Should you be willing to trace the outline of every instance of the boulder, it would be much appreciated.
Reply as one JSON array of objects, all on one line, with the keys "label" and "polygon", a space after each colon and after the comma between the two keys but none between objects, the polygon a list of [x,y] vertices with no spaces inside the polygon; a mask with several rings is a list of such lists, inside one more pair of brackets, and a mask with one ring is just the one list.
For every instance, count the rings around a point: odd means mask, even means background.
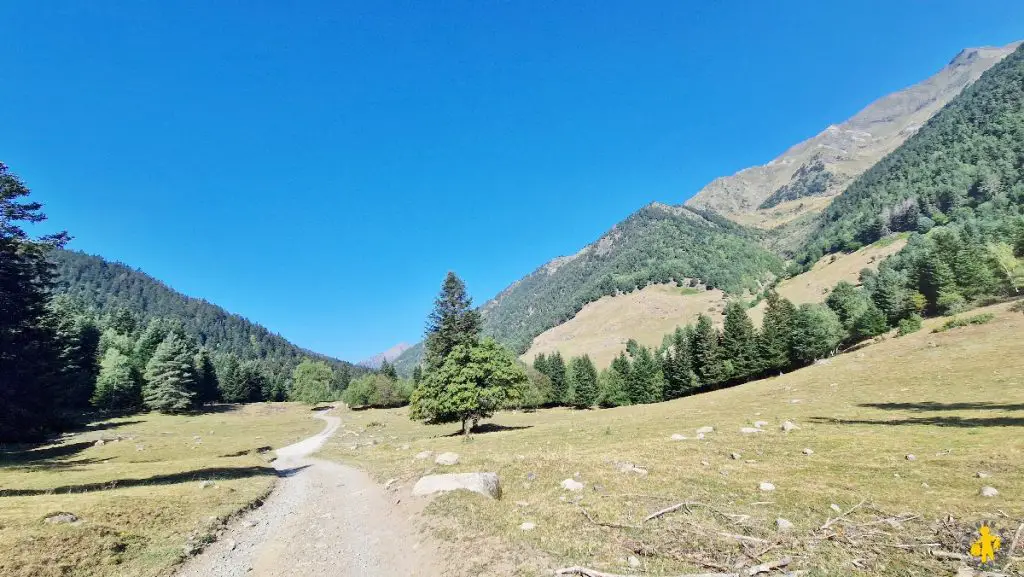
[{"label": "boulder", "polygon": [[792,531],[795,527],[792,522],[786,519],[782,518],[777,518],[776,525],[778,532],[783,533],[787,533]]},{"label": "boulder", "polygon": [[565,490],[574,492],[582,490],[584,488],[584,484],[580,482],[573,479],[566,479],[561,482],[560,486]]},{"label": "boulder", "polygon": [[97,439],[99,440],[95,441],[94,446],[98,447],[101,446],[105,445],[105,441],[102,439]]},{"label": "boulder", "polygon": [[841,512],[841,509],[838,504],[833,503],[830,506],[831,509],[836,512],[839,513]]},{"label": "boulder", "polygon": [[800,427],[788,420],[783,422],[781,426],[781,430],[787,433],[794,430],[799,430]]},{"label": "boulder", "polygon": [[59,512],[48,515],[44,518],[44,522],[52,524],[61,524],[74,523],[79,520],[75,514],[67,512]]},{"label": "boulder", "polygon": [[475,473],[463,473],[428,475],[418,480],[411,491],[414,496],[422,496],[460,490],[470,491],[495,499],[500,498],[501,494],[500,482],[497,473],[489,472],[477,472]]},{"label": "boulder", "polygon": [[714,427],[710,426],[704,426],[697,429],[696,428],[696,433],[699,434],[704,434],[713,433],[714,431]]},{"label": "boulder", "polygon": [[451,452],[446,452],[437,456],[435,460],[435,464],[449,466],[457,464],[459,461],[459,455],[455,453]]},{"label": "boulder", "polygon": [[628,565],[632,568],[637,568],[641,566],[641,562],[640,561],[637,557],[633,556],[629,556],[627,560]]},{"label": "boulder", "polygon": [[999,495],[999,491],[993,487],[989,486],[983,486],[980,491],[980,495],[984,497],[995,497]]},{"label": "boulder", "polygon": [[906,458],[907,461],[916,461],[917,457],[915,455],[911,454],[907,454],[905,458]]},{"label": "boulder", "polygon": [[766,492],[770,491],[774,491],[776,489],[775,485],[769,482],[761,482],[759,485],[759,489]]},{"label": "boulder", "polygon": [[805,455],[813,455],[814,453],[814,451],[813,450],[809,448],[806,448],[801,452]]}]

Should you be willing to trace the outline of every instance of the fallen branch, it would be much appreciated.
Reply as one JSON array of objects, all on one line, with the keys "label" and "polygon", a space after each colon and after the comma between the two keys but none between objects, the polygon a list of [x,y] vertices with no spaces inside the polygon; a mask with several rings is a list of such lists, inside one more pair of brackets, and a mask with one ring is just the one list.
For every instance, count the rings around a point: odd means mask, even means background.
[{"label": "fallen branch", "polygon": [[863,506],[866,501],[866,498],[859,503],[844,513],[835,518],[828,518],[826,522],[818,529],[823,530],[827,529],[835,523],[843,519],[856,510]]},{"label": "fallen branch", "polygon": [[651,520],[683,508],[686,508],[689,513],[689,506],[704,506],[700,503],[690,502],[681,502],[653,513],[643,519],[642,523],[645,523]]},{"label": "fallen branch", "polygon": [[[762,564],[748,568],[739,573],[734,572],[726,573],[710,573],[688,574],[679,575],[674,577],[751,577],[770,572],[788,565],[793,561],[790,557],[784,557],[776,561]],[[578,566],[574,566],[556,570],[554,575],[577,575],[585,577],[631,577],[624,575],[608,573],[589,568]],[[804,571],[787,572],[785,575],[793,577],[804,574]]]},{"label": "fallen branch", "polygon": [[1008,558],[1007,562],[1003,565],[1003,570],[1006,571],[1014,561],[1013,553],[1020,541],[1021,536],[1024,531],[1024,523],[1021,523],[1017,530],[1008,550],[1006,551],[1006,555]]},{"label": "fallen branch", "polygon": [[611,528],[628,529],[640,529],[640,526],[636,525],[626,525],[611,523],[604,522],[600,522],[594,519],[585,508],[580,507],[581,512],[592,524]]},{"label": "fallen branch", "polygon": [[765,545],[769,544],[769,541],[759,538],[742,535],[723,532],[718,532],[719,535],[737,540]]},{"label": "fallen branch", "polygon": [[935,549],[931,549],[930,554],[934,557],[940,559],[956,560],[965,561],[971,559],[966,555],[958,553]]}]

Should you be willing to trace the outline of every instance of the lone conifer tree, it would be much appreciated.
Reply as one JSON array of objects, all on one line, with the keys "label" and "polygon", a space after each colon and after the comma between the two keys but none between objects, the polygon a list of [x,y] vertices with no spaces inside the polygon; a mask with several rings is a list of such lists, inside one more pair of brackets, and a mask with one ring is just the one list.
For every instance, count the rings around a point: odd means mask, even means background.
[{"label": "lone conifer tree", "polygon": [[572,406],[579,409],[589,409],[597,403],[598,397],[598,373],[593,363],[587,354],[580,357],[575,357],[570,360],[568,372],[570,384]]},{"label": "lone conifer tree", "polygon": [[197,376],[193,362],[195,352],[189,342],[172,332],[158,346],[146,367],[143,391],[143,402],[148,409],[168,413],[175,413],[185,411],[191,407],[196,394]]},{"label": "lone conifer tree", "polygon": [[109,348],[101,361],[99,375],[96,382],[96,387],[91,399],[92,404],[98,408],[112,410],[126,410],[138,408],[142,403],[140,388],[141,379],[137,369],[129,356],[115,348]]},{"label": "lone conifer tree", "polygon": [[756,333],[752,323],[746,311],[746,307],[743,303],[734,300],[727,304],[725,311],[726,315],[721,343],[722,355],[729,363],[725,379],[740,380],[754,373],[758,370],[756,343]]},{"label": "lone conifer tree", "polygon": [[480,333],[480,313],[472,309],[472,299],[467,295],[465,285],[454,272],[449,272],[446,277],[428,320],[425,348],[425,360],[428,372],[441,367],[447,357],[456,346],[461,345],[471,346],[477,343]]},{"label": "lone conifer tree", "polygon": [[569,403],[569,390],[567,374],[567,368],[560,352],[555,351],[547,358],[547,375],[551,382],[551,402],[556,405],[563,405]]},{"label": "lone conifer tree", "polygon": [[725,376],[719,344],[719,333],[708,316],[701,314],[695,327],[692,345],[693,363],[693,369],[698,376],[702,387],[712,386],[721,382]]}]

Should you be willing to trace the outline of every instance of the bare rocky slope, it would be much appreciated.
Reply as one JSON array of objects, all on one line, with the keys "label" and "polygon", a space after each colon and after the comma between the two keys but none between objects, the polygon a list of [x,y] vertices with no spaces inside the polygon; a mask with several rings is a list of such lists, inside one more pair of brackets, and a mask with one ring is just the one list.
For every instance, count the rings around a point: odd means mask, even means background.
[{"label": "bare rocky slope", "polygon": [[382,365],[384,361],[392,362],[400,356],[406,351],[412,347],[409,344],[402,342],[388,349],[369,358],[359,362],[357,365],[373,369],[379,369]]},{"label": "bare rocky slope", "polygon": [[962,50],[946,67],[924,81],[877,100],[841,124],[830,126],[816,136],[795,145],[767,164],[744,169],[734,175],[715,179],[688,201],[687,205],[713,211],[743,224],[769,228],[804,214],[821,211],[829,203],[816,199],[828,199],[842,192],[851,181],[900,145],[937,112],[991,67],[1016,49],[1020,41],[1006,46],[973,48]]}]

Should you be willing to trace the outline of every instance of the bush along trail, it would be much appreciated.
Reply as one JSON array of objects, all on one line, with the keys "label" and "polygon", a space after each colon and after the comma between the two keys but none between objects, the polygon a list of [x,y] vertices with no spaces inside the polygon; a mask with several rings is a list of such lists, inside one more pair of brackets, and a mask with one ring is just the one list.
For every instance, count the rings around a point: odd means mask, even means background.
[{"label": "bush along trail", "polygon": [[328,423],[323,432],[279,450],[274,465],[280,477],[277,487],[263,506],[242,516],[199,555],[186,562],[177,573],[177,577],[233,577],[245,575],[268,576],[300,575],[304,577],[397,576],[436,575],[430,547],[421,545],[409,519],[364,472],[339,464],[310,458],[340,426],[340,418],[324,413],[316,416]]}]

